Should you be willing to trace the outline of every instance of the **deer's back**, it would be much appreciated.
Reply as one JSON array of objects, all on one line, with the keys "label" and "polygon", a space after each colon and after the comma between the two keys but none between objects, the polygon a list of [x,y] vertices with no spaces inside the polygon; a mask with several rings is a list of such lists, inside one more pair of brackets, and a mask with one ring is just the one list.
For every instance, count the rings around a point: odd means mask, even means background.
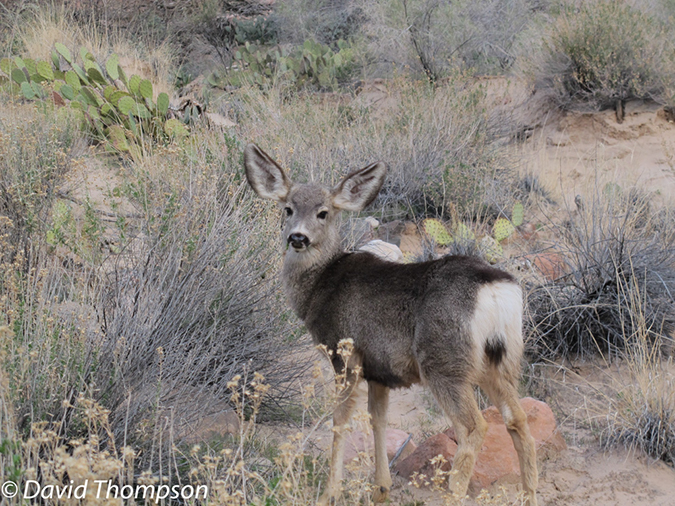
[{"label": "deer's back", "polygon": [[[425,345],[426,334],[445,335],[443,343],[429,343],[434,346],[440,346],[448,357],[466,354],[469,337],[461,329],[466,329],[473,314],[479,289],[486,284],[501,282],[515,282],[512,276],[473,257],[450,256],[434,261],[411,264],[401,264],[385,261],[369,253],[351,253],[340,256],[326,268],[315,284],[309,299],[305,320],[308,329],[317,343],[322,344],[334,352],[340,340],[350,338],[354,340],[355,351],[361,360],[365,379],[374,380],[392,388],[407,386],[420,380],[415,350]],[[419,332],[430,326],[442,326],[441,333]],[[341,366],[337,357],[333,360],[336,366]]]}]

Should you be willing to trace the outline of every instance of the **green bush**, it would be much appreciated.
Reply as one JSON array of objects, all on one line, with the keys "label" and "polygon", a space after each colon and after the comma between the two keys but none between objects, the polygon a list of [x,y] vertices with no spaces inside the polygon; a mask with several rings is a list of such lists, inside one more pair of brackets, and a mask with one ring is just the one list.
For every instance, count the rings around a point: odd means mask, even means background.
[{"label": "green bush", "polygon": [[555,96],[560,105],[568,106],[578,102],[584,102],[602,108],[634,98],[660,98],[666,79],[665,71],[672,56],[666,48],[666,36],[663,28],[654,18],[626,4],[621,0],[603,0],[603,1],[584,4],[579,12],[564,10],[552,28],[549,41],[544,44],[544,60],[541,65],[539,78],[555,91]]}]

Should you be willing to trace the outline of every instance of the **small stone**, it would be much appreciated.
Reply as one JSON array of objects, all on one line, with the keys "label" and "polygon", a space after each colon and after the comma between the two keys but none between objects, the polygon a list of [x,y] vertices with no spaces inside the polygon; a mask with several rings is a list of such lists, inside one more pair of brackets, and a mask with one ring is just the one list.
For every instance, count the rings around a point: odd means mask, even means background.
[{"label": "small stone", "polygon": [[562,256],[556,253],[546,252],[524,256],[526,260],[549,281],[554,281],[567,274],[567,269]]},{"label": "small stone", "polygon": [[378,239],[369,242],[360,247],[359,251],[369,252],[386,260],[394,262],[401,262],[403,259],[403,254],[400,249],[396,245],[388,243]]},{"label": "small stone", "polygon": [[408,480],[416,472],[431,477],[434,475],[435,470],[430,461],[439,455],[441,455],[448,461],[440,466],[443,471],[449,471],[451,467],[454,457],[457,451],[457,444],[445,434],[441,433],[433,436],[422,443],[406,458],[400,461],[395,467],[399,474]]}]

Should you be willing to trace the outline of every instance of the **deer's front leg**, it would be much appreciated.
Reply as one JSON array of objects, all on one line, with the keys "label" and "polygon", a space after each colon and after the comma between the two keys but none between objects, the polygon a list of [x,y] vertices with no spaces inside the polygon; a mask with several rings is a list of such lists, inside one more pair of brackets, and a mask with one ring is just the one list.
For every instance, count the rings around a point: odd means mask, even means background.
[{"label": "deer's front leg", "polygon": [[388,497],[392,482],[389,470],[389,465],[386,444],[387,410],[388,408],[389,388],[375,382],[370,381],[368,384],[368,407],[371,418],[374,436],[375,448],[375,488],[372,499],[376,502],[384,502]]},{"label": "deer's front leg", "polygon": [[338,392],[338,403],[333,414],[333,440],[331,456],[331,462],[326,490],[318,501],[318,505],[324,505],[333,504],[337,499],[340,493],[343,472],[344,444],[345,433],[357,400],[357,388],[360,378],[357,374],[350,370],[347,371],[346,381],[344,385],[340,382],[337,386]]}]

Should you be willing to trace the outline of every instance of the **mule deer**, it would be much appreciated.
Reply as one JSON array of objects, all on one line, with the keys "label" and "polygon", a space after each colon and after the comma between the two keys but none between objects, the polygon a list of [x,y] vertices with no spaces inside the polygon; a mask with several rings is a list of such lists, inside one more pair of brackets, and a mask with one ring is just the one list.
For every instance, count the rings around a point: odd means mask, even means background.
[{"label": "mule deer", "polygon": [[[247,181],[260,197],[279,201],[284,208],[282,281],[290,306],[304,322],[315,342],[329,348],[336,372],[345,373],[354,386],[362,376],[368,382],[368,404],[375,440],[375,501],[384,501],[392,484],[387,460],[385,434],[389,390],[421,382],[428,386],[455,428],[458,447],[449,481],[450,490],[459,497],[465,496],[473,470],[476,453],[480,450],[487,426],[474,397],[473,386],[480,386],[500,410],[519,457],[523,488],[530,506],[536,506],[537,471],[534,440],[529,431],[526,416],[519,402],[516,385],[519,378],[523,345],[521,330],[522,310],[522,291],[511,275],[472,257],[450,256],[422,263],[400,264],[387,261],[366,252],[347,253],[342,251],[337,221],[341,210],[360,211],[373,201],[383,185],[387,169],[383,163],[375,163],[348,175],[333,189],[315,183],[297,184],[291,182],[279,165],[256,145],[250,143],[244,151]],[[343,430],[349,421],[355,402],[353,387],[340,400],[334,412],[334,435],[328,483],[319,503],[333,503],[340,491],[343,462]],[[353,338],[353,354],[346,365],[336,352],[339,341]]]}]

